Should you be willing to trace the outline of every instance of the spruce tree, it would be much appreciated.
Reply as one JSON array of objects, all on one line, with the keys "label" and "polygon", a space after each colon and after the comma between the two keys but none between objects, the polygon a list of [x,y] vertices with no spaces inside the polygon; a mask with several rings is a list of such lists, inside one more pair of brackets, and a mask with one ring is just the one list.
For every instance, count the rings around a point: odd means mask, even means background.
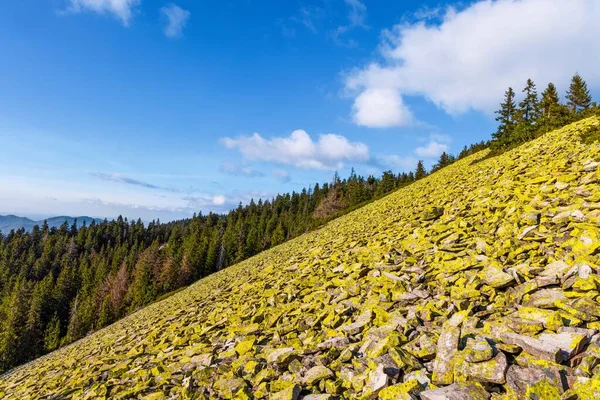
[{"label": "spruce tree", "polygon": [[567,104],[570,109],[574,112],[587,109],[591,106],[591,96],[586,83],[581,77],[578,73],[573,76],[568,92],[566,96],[567,100]]},{"label": "spruce tree", "polygon": [[455,157],[445,152],[443,152],[440,156],[440,157],[437,164],[435,164],[432,168],[432,172],[436,171],[445,167],[451,164],[455,161]]},{"label": "spruce tree", "polygon": [[31,292],[30,285],[23,277],[19,277],[8,300],[7,314],[2,322],[0,333],[0,370],[4,371],[17,364],[26,361],[27,351],[25,351],[27,343],[26,330],[27,319]]},{"label": "spruce tree", "polygon": [[566,110],[564,105],[560,104],[559,96],[556,88],[553,83],[549,83],[546,89],[541,93],[540,110],[540,118],[539,129],[543,132],[547,132],[557,128],[567,123],[567,118],[568,110]]},{"label": "spruce tree", "polygon": [[416,171],[415,169],[414,179],[417,180],[424,178],[427,174],[426,169],[425,171],[424,165],[422,160],[419,160],[417,164]]},{"label": "spruce tree", "polygon": [[509,87],[505,94],[504,102],[501,105],[500,110],[496,111],[497,116],[495,120],[499,122],[498,130],[492,135],[497,144],[501,147],[510,144],[510,140],[514,130],[516,114],[515,93],[513,89]]},{"label": "spruce tree", "polygon": [[520,102],[519,106],[521,110],[523,119],[526,123],[530,124],[534,124],[537,120],[539,115],[539,105],[535,82],[528,78],[526,86],[522,91],[525,95],[524,99]]},{"label": "spruce tree", "polygon": [[390,171],[384,171],[381,180],[378,185],[376,192],[376,196],[379,197],[391,192],[395,187],[395,179],[394,174]]},{"label": "spruce tree", "polygon": [[541,98],[540,106],[541,112],[541,117],[547,119],[551,119],[553,112],[560,103],[559,96],[555,86],[551,81],[543,92],[542,91]]},{"label": "spruce tree", "polygon": [[57,314],[54,314],[47,327],[44,336],[44,346],[46,351],[52,351],[58,348],[60,344],[61,339],[60,334],[60,320]]}]

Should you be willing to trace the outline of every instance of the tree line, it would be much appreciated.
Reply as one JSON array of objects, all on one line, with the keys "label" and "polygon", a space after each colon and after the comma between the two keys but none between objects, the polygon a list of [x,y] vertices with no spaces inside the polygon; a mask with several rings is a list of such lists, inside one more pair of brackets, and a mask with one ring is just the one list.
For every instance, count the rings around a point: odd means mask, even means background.
[{"label": "tree line", "polygon": [[523,90],[523,99],[517,105],[515,101],[516,93],[510,86],[506,91],[496,118],[499,123],[498,129],[492,136],[491,146],[493,150],[510,148],[533,139],[542,134],[598,112],[598,106],[592,99],[586,82],[578,73],[572,77],[570,85],[565,97],[567,103],[562,103],[556,87],[553,83],[549,83],[539,97],[533,79],[528,79]]},{"label": "tree line", "polygon": [[553,83],[549,83],[543,92],[538,96],[536,85],[532,79],[528,79],[522,91],[524,97],[517,105],[515,90],[510,86],[506,91],[499,110],[495,111],[496,116],[495,120],[499,123],[497,130],[492,134],[490,140],[477,143],[464,147],[457,157],[443,152],[438,161],[432,168],[432,172],[451,164],[457,160],[490,147],[490,157],[498,154],[536,138],[543,134],[592,115],[600,115],[600,106],[594,102],[584,79],[577,72],[572,78],[568,90],[565,95],[566,104],[562,102],[556,87]]},{"label": "tree line", "polygon": [[331,182],[275,197],[239,206],[225,215],[211,213],[169,223],[132,221],[120,217],[115,220],[81,227],[65,224],[58,228],[51,228],[45,223],[29,232],[21,229],[0,236],[0,373],[78,339],[108,324],[201,278],[311,230],[334,218],[418,180],[465,157],[488,147],[492,147],[492,155],[534,138],[543,133],[594,113],[600,114],[600,109],[591,99],[586,83],[579,75],[574,75],[566,97],[567,103],[562,105],[555,86],[550,83],[539,99],[534,82],[528,79],[524,92],[524,98],[517,106],[513,89],[508,88],[497,118],[499,125],[491,140],[466,146],[455,156],[444,152],[429,173],[420,159],[415,170],[396,174],[386,170],[380,178],[359,176],[353,170],[348,178],[342,179],[336,174]]},{"label": "tree line", "polygon": [[240,205],[225,215],[211,213],[169,223],[151,222],[146,226],[139,220],[130,222],[125,218],[79,227],[65,223],[60,228],[51,228],[45,223],[29,232],[21,229],[0,236],[0,371],[4,371],[72,342],[146,305],[203,277],[311,230],[341,214],[427,176],[422,160],[414,172],[396,174],[386,170],[380,178],[359,176],[353,171],[347,179],[340,179],[336,172],[332,182],[313,186],[300,192],[279,195],[269,200],[252,201],[245,206]]}]

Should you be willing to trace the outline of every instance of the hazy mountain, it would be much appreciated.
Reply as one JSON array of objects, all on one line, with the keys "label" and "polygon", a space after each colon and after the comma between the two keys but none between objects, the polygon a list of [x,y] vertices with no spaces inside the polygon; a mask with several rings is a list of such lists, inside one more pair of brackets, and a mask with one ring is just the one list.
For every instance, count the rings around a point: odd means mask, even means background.
[{"label": "hazy mountain", "polygon": [[[44,220],[37,221],[24,217],[9,215],[4,216],[0,215],[0,232],[7,233],[14,229],[15,230],[23,228],[27,231],[29,231],[36,225],[42,226]],[[93,220],[97,223],[102,222],[101,219],[84,216],[75,217],[63,216],[56,216],[58,217],[47,218],[46,220],[50,228],[55,227],[60,227],[65,221],[70,225],[72,225],[76,218],[78,226],[82,226],[84,222],[88,226]]]}]

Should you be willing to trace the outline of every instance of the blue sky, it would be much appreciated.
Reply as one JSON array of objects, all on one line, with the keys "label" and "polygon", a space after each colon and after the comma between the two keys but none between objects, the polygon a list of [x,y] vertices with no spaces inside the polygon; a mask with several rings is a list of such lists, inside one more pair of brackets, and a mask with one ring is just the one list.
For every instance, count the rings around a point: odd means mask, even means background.
[{"label": "blue sky", "polygon": [[488,138],[495,127],[492,114],[508,85],[520,91],[528,76],[537,81],[539,91],[552,80],[563,94],[571,75],[579,70],[596,96],[600,88],[600,55],[589,50],[600,35],[600,5],[595,0],[511,0],[450,3],[435,1],[332,0],[242,1],[177,0],[173,2],[144,0],[23,0],[4,4],[0,17],[0,212],[39,217],[65,214],[169,220],[189,216],[196,211],[224,211],[252,198],[266,197],[330,180],[335,170],[345,177],[352,166],[363,175],[412,169],[419,158],[431,165],[443,150],[456,153],[465,145]]}]

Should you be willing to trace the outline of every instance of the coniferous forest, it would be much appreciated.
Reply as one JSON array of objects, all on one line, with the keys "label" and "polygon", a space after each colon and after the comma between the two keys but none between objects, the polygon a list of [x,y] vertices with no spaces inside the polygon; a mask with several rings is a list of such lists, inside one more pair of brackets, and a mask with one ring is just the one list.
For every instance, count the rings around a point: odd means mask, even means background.
[{"label": "coniferous forest", "polygon": [[[329,220],[424,177],[429,174],[420,160],[414,172],[395,174],[388,170],[379,178],[371,176],[365,178],[352,172],[348,178],[342,179],[336,174],[331,183],[318,184],[299,193],[283,194],[271,199],[240,205],[226,215],[208,214],[170,223],[131,221],[123,218],[78,228],[76,224],[50,228],[45,224],[27,232],[23,229],[0,234],[0,371],[4,371],[78,339],[203,277],[316,228]],[[592,114],[600,114],[582,77],[574,75],[563,104],[555,86],[551,82],[539,96],[535,84],[530,78],[519,96],[512,88],[508,89],[497,115],[498,127],[491,140],[466,147],[456,156],[444,153],[429,172],[434,172],[462,158],[488,147],[496,154],[533,139],[546,132]]]}]

